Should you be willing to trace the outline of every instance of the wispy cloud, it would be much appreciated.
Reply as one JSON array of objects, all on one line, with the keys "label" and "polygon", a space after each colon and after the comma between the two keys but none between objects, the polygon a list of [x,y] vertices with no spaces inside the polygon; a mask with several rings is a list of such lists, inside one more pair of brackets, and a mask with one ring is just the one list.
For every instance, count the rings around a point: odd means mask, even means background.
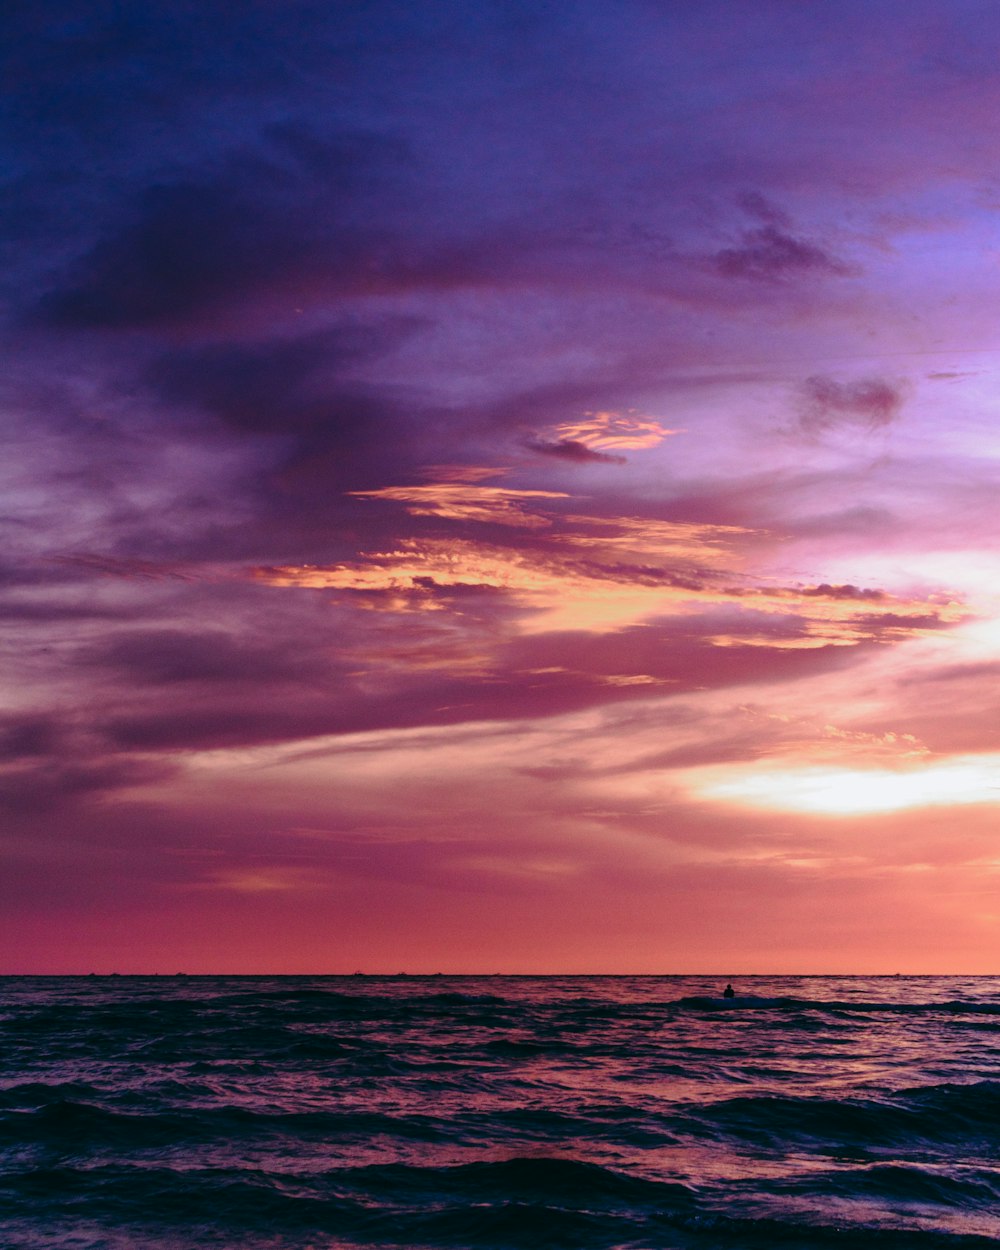
[{"label": "wispy cloud", "polygon": [[779,281],[803,274],[813,274],[844,277],[851,272],[850,268],[823,248],[808,240],[790,234],[774,225],[766,225],[743,233],[740,246],[721,249],[714,258],[719,272],[728,277],[760,281]]},{"label": "wispy cloud", "polygon": [[433,516],[461,522],[472,521],[530,529],[543,528],[552,523],[549,519],[524,507],[527,502],[567,498],[563,492],[511,489],[500,487],[476,485],[464,482],[445,482],[436,484],[380,488],[376,490],[349,492],[356,497],[405,503],[408,513],[415,516]]},{"label": "wispy cloud", "polygon": [[572,462],[593,462],[609,464],[627,464],[625,457],[596,450],[579,440],[567,438],[551,439],[535,438],[527,440],[526,445],[530,450],[542,455],[550,456]]},{"label": "wispy cloud", "polygon": [[[452,597],[458,589],[500,592],[517,617],[517,631],[524,633],[575,630],[606,632],[669,616],[706,617],[704,636],[716,646],[817,647],[902,638],[953,624],[962,614],[961,605],[945,598],[906,600],[882,590],[824,583],[795,588],[775,586],[746,568],[741,546],[761,537],[745,529],[625,517],[596,517],[574,513],[523,513],[522,502],[541,503],[569,498],[563,493],[520,491],[460,484],[382,489],[364,494],[367,498],[405,502],[411,514],[465,522],[494,523],[540,533],[536,544],[512,546],[465,537],[402,538],[392,549],[367,553],[362,559],[335,565],[258,568],[254,576],[273,586],[322,588],[366,596],[368,605],[384,612],[413,612],[463,609]],[[797,623],[793,636],[773,634],[755,624],[776,618]],[[722,610],[744,617],[742,629],[731,615],[724,628],[711,615]]]}]

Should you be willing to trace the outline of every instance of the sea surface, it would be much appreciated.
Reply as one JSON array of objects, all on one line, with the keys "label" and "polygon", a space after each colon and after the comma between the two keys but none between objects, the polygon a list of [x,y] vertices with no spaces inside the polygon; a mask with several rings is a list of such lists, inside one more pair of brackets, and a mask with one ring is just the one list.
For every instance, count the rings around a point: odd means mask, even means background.
[{"label": "sea surface", "polygon": [[682,1250],[847,1248],[984,1250],[1000,1243],[1000,977],[751,977],[737,979],[734,1001],[718,999],[725,977],[352,977],[108,977],[0,979],[0,1248],[109,1250],[417,1248],[675,1248]]}]

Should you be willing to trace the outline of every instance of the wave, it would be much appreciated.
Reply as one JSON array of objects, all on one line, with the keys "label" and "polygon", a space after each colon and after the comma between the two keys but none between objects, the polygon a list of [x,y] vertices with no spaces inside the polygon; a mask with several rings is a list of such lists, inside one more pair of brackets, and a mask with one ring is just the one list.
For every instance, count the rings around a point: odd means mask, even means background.
[{"label": "wave", "polygon": [[760,1144],[786,1147],[791,1143],[820,1145],[825,1152],[837,1148],[865,1152],[888,1147],[973,1140],[994,1147],[1000,1144],[1000,1082],[983,1081],[967,1085],[949,1084],[911,1089],[878,1099],[759,1096],[730,1098],[711,1105],[685,1108],[690,1119],[713,1132],[721,1129],[731,1136]]},{"label": "wave", "polygon": [[0,1115],[0,1145],[43,1144],[66,1152],[99,1146],[139,1148],[280,1134],[302,1138],[354,1135],[379,1135],[433,1141],[452,1136],[448,1122],[421,1115],[399,1116],[376,1112],[326,1111],[261,1112],[232,1106],[147,1114],[122,1112],[87,1103],[56,1101],[33,1111],[8,1111]]},{"label": "wave", "polygon": [[571,1202],[592,1209],[621,1206],[665,1205],[688,1208],[693,1193],[686,1185],[634,1176],[591,1163],[565,1157],[517,1156],[494,1162],[475,1162],[440,1168],[398,1165],[375,1165],[340,1174],[340,1184],[347,1180],[352,1187],[369,1194],[419,1194],[424,1198],[435,1192],[451,1201],[458,1197],[484,1202]]},{"label": "wave", "polygon": [[950,1175],[938,1168],[893,1162],[878,1163],[811,1174],[805,1177],[769,1183],[766,1188],[769,1192],[866,1201],[872,1198],[909,1204],[932,1204],[945,1207],[994,1209],[1000,1197],[1000,1178],[993,1172],[982,1169],[967,1168],[957,1175]]},{"label": "wave", "polygon": [[783,996],[738,995],[732,998],[705,996],[689,996],[663,1004],[667,1007],[710,1012],[714,1011],[753,1010],[767,1009],[790,1012],[813,1012],[917,1015],[931,1013],[941,1013],[949,1015],[971,1015],[1000,1016],[1000,1004],[971,1000],[950,1000],[938,1002],[906,1003],[887,1001],[822,1000]]},{"label": "wave", "polygon": [[16,1195],[76,1206],[78,1197],[86,1195],[95,1209],[112,1207],[124,1215],[130,1206],[156,1210],[162,1218],[176,1209],[197,1218],[204,1213],[232,1215],[237,1208],[243,1218],[268,1214],[325,1225],[334,1214],[341,1229],[346,1222],[369,1229],[401,1220],[435,1226],[436,1231],[473,1219],[481,1235],[486,1225],[495,1230],[497,1216],[506,1211],[512,1227],[545,1213],[564,1224],[608,1212],[636,1215],[647,1211],[690,1213],[694,1198],[688,1187],[672,1182],[647,1180],[588,1163],[552,1157],[515,1157],[497,1162],[478,1162],[448,1167],[408,1167],[402,1164],[330,1169],[322,1172],[273,1175],[259,1169],[134,1167],[120,1164],[85,1168],[55,1167],[8,1175],[5,1185]]},{"label": "wave", "polygon": [[692,1250],[820,1250],[828,1247],[832,1250],[996,1250],[997,1240],[987,1235],[914,1227],[894,1227],[888,1221],[875,1224],[839,1219],[834,1223],[819,1220],[741,1217],[722,1214],[711,1215],[678,1221],[679,1227],[695,1236],[691,1241],[680,1243]]},{"label": "wave", "polygon": [[284,1238],[318,1235],[349,1239],[353,1244],[466,1247],[476,1250],[555,1250],[657,1245],[704,1250],[810,1250],[828,1246],[838,1250],[981,1250],[997,1245],[992,1237],[843,1218],[836,1221],[747,1215],[735,1199],[730,1211],[705,1203],[697,1192],[674,1182],[649,1180],[569,1159],[516,1157],[507,1160],[437,1168],[386,1165],[277,1176],[256,1169],[142,1168],[118,1165],[86,1168],[58,1167],[8,1175],[5,1183],[8,1217],[26,1217],[43,1202],[47,1218],[99,1219],[107,1226],[191,1230],[199,1241],[212,1242],[224,1231],[238,1244],[241,1230],[249,1237],[262,1229]]},{"label": "wave", "polygon": [[665,1005],[708,1011],[735,1010],[751,1010],[765,1008],[786,1008],[801,1009],[807,1005],[805,1001],[786,997],[770,997],[751,995],[740,995],[731,998],[706,996],[690,996]]},{"label": "wave", "polygon": [[[116,1106],[101,1105],[96,1089],[83,1087],[92,1100],[83,1100],[77,1086],[26,1084],[5,1092],[5,1109],[0,1110],[0,1147],[32,1144],[71,1153],[99,1149],[139,1150],[213,1142],[286,1139],[345,1141],[378,1138],[425,1142],[598,1142],[637,1149],[672,1146],[684,1140],[724,1139],[782,1151],[793,1148],[827,1154],[835,1150],[850,1151],[854,1157],[872,1159],[886,1150],[952,1144],[995,1150],[1000,1144],[1000,1082],[983,1081],[967,1085],[948,1084],[907,1089],[875,1098],[830,1098],[783,1095],[750,1095],[716,1100],[627,1107],[584,1104],[563,1109],[543,1106],[499,1106],[460,1113],[443,1109],[441,1114],[400,1114],[382,1110],[268,1110],[230,1104],[196,1105],[208,1092],[199,1086],[182,1087],[184,1103],[164,1108],[152,1106],[150,1097],[126,1090],[115,1095]],[[450,1086],[453,1097],[468,1088],[468,1073]]]},{"label": "wave", "polygon": [[[94,1226],[93,1250],[124,1246],[305,1250],[305,1246],[479,1248],[669,1247],[673,1250],[917,1250],[1000,1245],[1000,1180],[990,1165],[1000,1151],[1000,1083],[995,1072],[1000,981],[960,978],[919,980],[741,977],[734,1001],[700,993],[726,982],[714,976],[671,980],[301,978],[0,983],[7,1009],[0,1072],[0,1247],[84,1246],[78,1230]],[[9,1232],[16,1222],[61,1235]]]},{"label": "wave", "polygon": [[14,1109],[37,1108],[53,1103],[66,1102],[100,1097],[100,1092],[93,1085],[77,1082],[21,1082],[0,1090],[0,1109]]}]

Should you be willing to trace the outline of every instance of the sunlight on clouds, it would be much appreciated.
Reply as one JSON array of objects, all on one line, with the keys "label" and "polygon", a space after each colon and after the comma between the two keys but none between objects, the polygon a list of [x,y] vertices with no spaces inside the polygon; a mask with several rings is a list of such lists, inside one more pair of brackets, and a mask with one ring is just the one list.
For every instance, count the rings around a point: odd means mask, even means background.
[{"label": "sunlight on clouds", "polygon": [[461,540],[451,542],[432,540],[404,540],[392,551],[367,553],[363,562],[346,563],[329,566],[287,566],[256,570],[256,577],[273,585],[370,591],[429,589],[436,587],[472,586],[495,589],[530,591],[548,589],[552,575],[543,567],[534,567],[531,557],[497,547]]},{"label": "sunlight on clouds", "polygon": [[856,635],[839,636],[828,630],[823,632],[815,632],[810,631],[805,637],[783,639],[764,634],[723,634],[709,635],[707,640],[711,645],[722,648],[743,647],[754,647],[785,650],[810,650],[828,646],[856,646],[859,640]]},{"label": "sunlight on clouds", "polygon": [[573,514],[563,518],[566,524],[578,527],[576,532],[562,533],[551,536],[554,542],[584,549],[597,553],[606,552],[609,559],[621,560],[623,553],[631,557],[663,561],[681,560],[700,568],[733,561],[733,543],[753,532],[741,527],[692,523],[619,516],[599,517]]},{"label": "sunlight on clouds", "polygon": [[996,803],[1000,796],[1000,754],[963,756],[906,769],[841,768],[822,766],[768,770],[758,764],[751,770],[705,770],[687,782],[693,796],[756,808],[836,816],[875,814],[922,807]]},{"label": "sunlight on clouds", "polygon": [[526,510],[522,505],[524,500],[558,499],[568,497],[562,492],[518,490],[459,482],[455,483],[439,483],[423,486],[387,487],[378,490],[349,492],[353,497],[390,500],[408,504],[407,511],[414,516],[435,516],[458,521],[478,521],[522,528],[542,528],[551,525],[551,519]]},{"label": "sunlight on clouds", "polygon": [[955,632],[956,641],[960,644],[962,657],[967,662],[980,661],[989,662],[995,660],[1000,652],[1000,603],[997,603],[994,614],[988,617],[982,616],[965,622],[960,629]]},{"label": "sunlight on clouds", "polygon": [[[602,632],[620,628],[664,613],[676,614],[706,598],[715,603],[719,594],[705,591],[693,582],[680,584],[662,569],[621,568],[622,551],[615,551],[615,564],[605,568],[595,559],[584,560],[561,551],[519,550],[465,540],[405,540],[393,551],[368,554],[363,562],[330,566],[292,566],[257,570],[254,576],[272,585],[313,587],[356,591],[409,593],[408,611],[439,607],[432,592],[449,587],[474,587],[506,591],[529,613],[516,627],[521,634],[560,630],[584,630]],[[713,561],[719,528],[641,522],[638,529],[639,556],[648,556],[652,533],[666,546],[665,557],[703,566]],[[605,539],[571,534],[564,543],[573,546],[605,545]]]},{"label": "sunlight on clouds", "polygon": [[641,450],[655,447],[666,438],[685,431],[668,428],[654,418],[638,415],[633,409],[625,412],[603,411],[587,412],[581,420],[564,423],[556,427],[555,433],[561,439],[578,442],[595,451],[612,451]]},{"label": "sunlight on clouds", "polygon": [[606,675],[601,680],[607,685],[621,687],[644,685],[655,685],[659,686],[673,684],[673,679],[658,678],[647,674],[637,674],[633,675]]},{"label": "sunlight on clouds", "polygon": [[579,875],[582,871],[582,864],[569,859],[552,860],[535,857],[505,856],[479,854],[456,857],[450,861],[450,866],[463,871],[471,871],[486,875],[530,880],[571,877]]},{"label": "sunlight on clouds", "polygon": [[[958,604],[930,611],[926,601],[901,601],[881,593],[876,613],[869,598],[817,594],[815,588],[769,588],[748,584],[746,577],[711,566],[733,559],[727,543],[742,532],[719,527],[639,521],[618,518],[600,523],[624,533],[554,535],[550,550],[519,549],[465,540],[404,540],[393,550],[369,553],[360,561],[329,566],[282,566],[254,570],[254,577],[273,586],[322,588],[390,597],[363,605],[386,612],[407,613],[444,610],[443,593],[456,588],[503,591],[524,614],[512,627],[522,635],[564,630],[608,632],[661,617],[689,616],[716,608],[747,609],[777,618],[800,618],[798,631],[783,638],[760,631],[710,633],[706,640],[718,646],[750,646],[792,649],[853,645],[880,637],[892,641],[937,629],[959,616]],[[639,563],[659,558],[669,567]]]},{"label": "sunlight on clouds", "polygon": [[493,466],[479,466],[463,464],[436,464],[425,466],[421,472],[422,476],[433,482],[464,483],[473,484],[503,476],[508,472],[508,468]]},{"label": "sunlight on clouds", "polygon": [[[466,672],[487,672],[502,639],[556,632],[608,633],[668,619],[703,620],[695,629],[703,643],[717,648],[798,651],[876,643],[890,645],[942,630],[965,618],[966,610],[953,594],[932,593],[922,598],[897,598],[885,590],[845,583],[782,584],[761,568],[747,569],[749,554],[761,559],[760,545],[773,546],[773,535],[743,527],[631,516],[566,513],[547,505],[573,498],[565,492],[511,489],[478,484],[489,470],[460,468],[449,480],[350,493],[358,498],[404,504],[408,513],[446,522],[443,533],[423,538],[400,538],[391,549],[362,553],[354,560],[333,565],[291,565],[254,569],[251,576],[272,586],[330,589],[354,596],[354,606],[403,623],[433,613],[441,626],[406,639],[370,635],[364,644],[396,668],[429,669],[461,663]],[[471,523],[499,525],[514,532],[486,543],[469,536]],[[476,644],[459,634],[477,634]]]},{"label": "sunlight on clouds", "polygon": [[462,586],[507,591],[527,614],[516,624],[516,633],[531,634],[562,630],[611,631],[667,612],[678,614],[700,597],[700,592],[667,584],[636,584],[610,577],[594,576],[547,561],[544,557],[462,542],[404,542],[396,551],[370,554],[366,564],[288,567],[258,570],[256,576],[272,585],[307,587],[366,592],[411,592],[407,600],[396,599],[388,606],[397,611],[438,610],[433,591]]},{"label": "sunlight on clouds", "polygon": [[316,883],[305,870],[295,868],[269,867],[264,868],[242,867],[220,872],[214,875],[211,881],[202,884],[199,888],[224,890],[242,894],[265,894],[316,888]]}]

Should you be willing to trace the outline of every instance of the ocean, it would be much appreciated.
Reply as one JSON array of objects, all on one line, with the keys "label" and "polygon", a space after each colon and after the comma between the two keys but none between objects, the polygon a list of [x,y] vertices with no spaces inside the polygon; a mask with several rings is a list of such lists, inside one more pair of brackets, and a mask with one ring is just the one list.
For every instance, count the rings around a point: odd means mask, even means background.
[{"label": "ocean", "polygon": [[995,1247],[1000,1241],[1000,977],[735,977],[736,1000],[718,998],[725,976],[641,977],[130,977],[0,978],[0,1248],[192,1250],[196,1247],[284,1250],[374,1247],[722,1250],[878,1247],[884,1250]]}]

